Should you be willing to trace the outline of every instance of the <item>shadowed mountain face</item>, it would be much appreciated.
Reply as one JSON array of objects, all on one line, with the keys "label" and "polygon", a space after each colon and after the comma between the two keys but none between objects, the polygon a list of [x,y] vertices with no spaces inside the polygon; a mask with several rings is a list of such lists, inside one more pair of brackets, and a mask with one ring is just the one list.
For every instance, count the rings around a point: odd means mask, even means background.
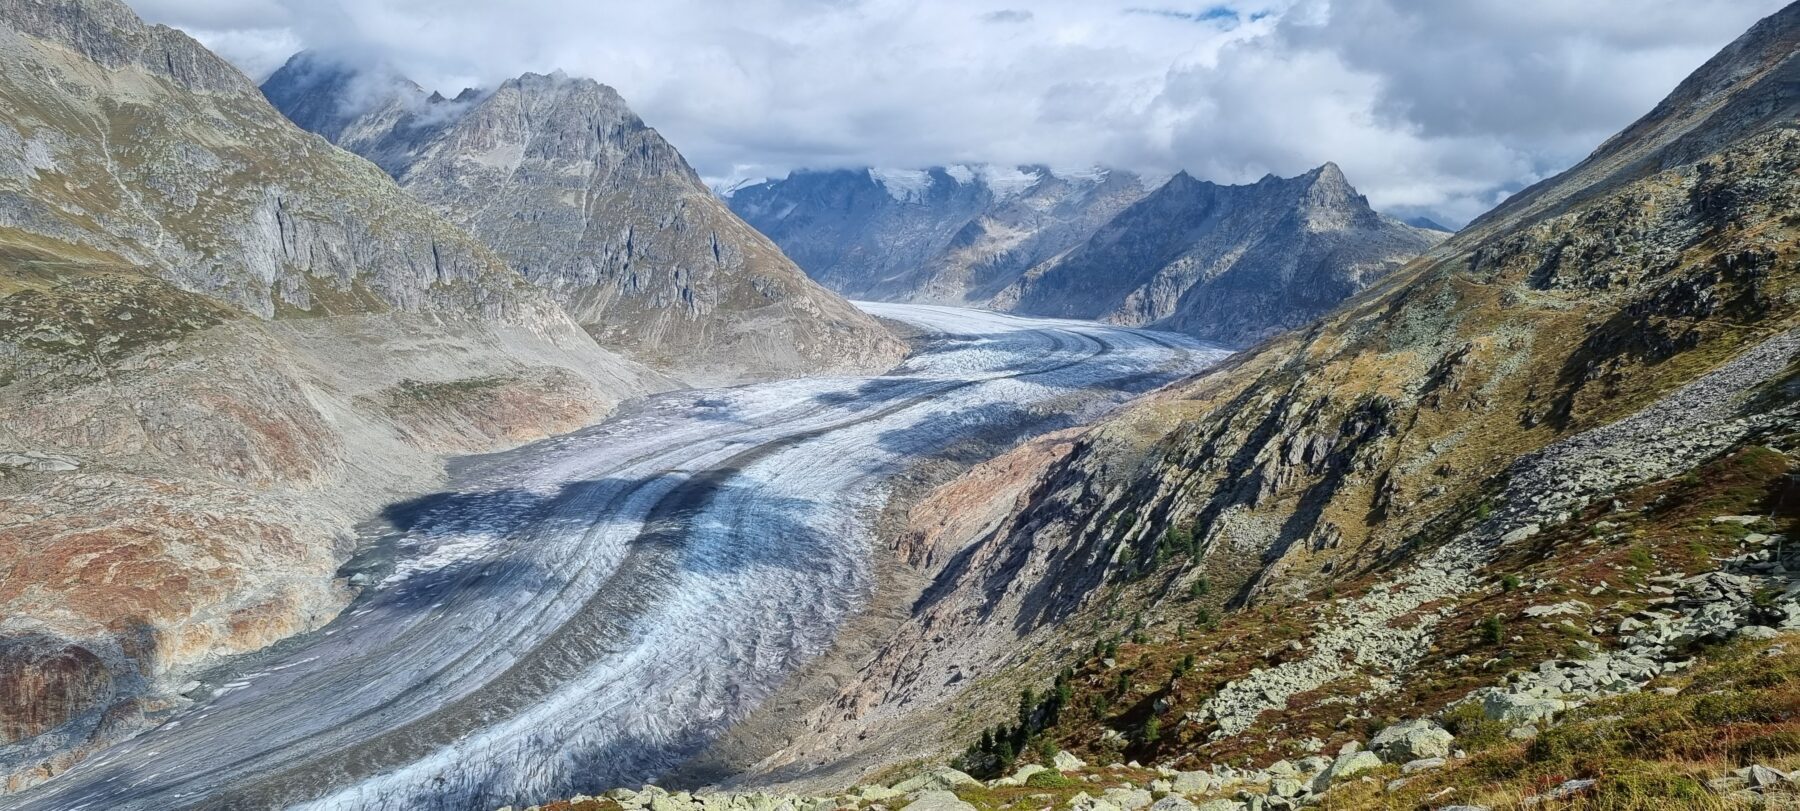
[{"label": "shadowed mountain face", "polygon": [[1243,345],[1306,324],[1430,247],[1447,234],[1410,226],[1375,212],[1332,163],[1290,180],[1271,176],[1248,186],[1222,186],[1181,174],[1113,219],[1080,246],[1034,269],[995,299],[996,304],[1016,312],[1107,320],[1115,323],[1164,327],[1228,344]]},{"label": "shadowed mountain face", "polygon": [[872,170],[805,171],[729,191],[731,208],[774,240],[818,281],[851,297],[932,303],[983,305],[1027,270],[1080,243],[1108,220],[1151,189],[1144,179],[1127,172],[1098,170],[1063,174],[1044,167],[954,167],[914,171]]},{"label": "shadowed mountain face", "polygon": [[657,367],[700,381],[880,368],[898,359],[901,346],[872,320],[812,282],[767,239],[741,221],[713,195],[675,149],[638,118],[612,89],[591,80],[529,73],[484,94],[468,92],[448,101],[380,69],[346,69],[321,56],[300,54],[264,84],[267,97],[298,123],[378,163],[413,194],[490,246],[524,277],[547,291],[601,342]]}]

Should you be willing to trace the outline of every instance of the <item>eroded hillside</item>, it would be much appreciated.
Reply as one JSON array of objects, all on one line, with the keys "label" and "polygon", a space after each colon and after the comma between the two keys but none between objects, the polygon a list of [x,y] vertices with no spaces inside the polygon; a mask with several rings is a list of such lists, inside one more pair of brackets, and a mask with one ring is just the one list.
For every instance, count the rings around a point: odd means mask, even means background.
[{"label": "eroded hillside", "polygon": [[600,347],[549,298],[513,273],[485,247],[408,196],[373,166],[289,125],[242,74],[178,31],[145,24],[112,0],[0,1],[0,559],[0,771],[10,789],[40,781],[142,724],[143,712],[176,701],[184,674],[220,656],[252,650],[330,620],[350,596],[335,572],[353,544],[352,525],[398,495],[429,487],[442,475],[437,454],[498,448],[588,423],[628,396],[673,383]]}]

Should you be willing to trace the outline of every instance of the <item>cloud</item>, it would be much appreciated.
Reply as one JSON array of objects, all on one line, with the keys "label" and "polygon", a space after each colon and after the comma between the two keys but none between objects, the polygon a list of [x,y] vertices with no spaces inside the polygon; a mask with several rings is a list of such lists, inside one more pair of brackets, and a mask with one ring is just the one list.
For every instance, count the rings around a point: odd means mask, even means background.
[{"label": "cloud", "polygon": [[1026,8],[985,0],[665,0],[655,3],[518,0],[500,6],[484,0],[130,0],[146,18],[183,27],[254,75],[266,74],[300,46],[367,55],[391,64],[426,88],[454,96],[464,86],[490,86],[519,73],[560,68],[613,85],[708,177],[778,176],[791,169],[868,165],[910,167],[967,162],[1109,165],[1241,183],[1271,172],[1290,176],[1332,159],[1379,207],[1460,224],[1518,188],[1572,163],[1649,108],[1683,76],[1783,0],[1241,0],[1224,4],[1041,0]]},{"label": "cloud", "polygon": [[1034,17],[1032,11],[1020,9],[1002,9],[981,14],[981,20],[992,23],[1023,23],[1031,21]]},{"label": "cloud", "polygon": [[1125,9],[1125,13],[1156,16],[1174,20],[1198,23],[1208,23],[1226,27],[1235,26],[1241,19],[1239,12],[1230,6],[1213,6],[1195,10],[1190,10],[1171,8],[1155,8],[1135,7]]}]

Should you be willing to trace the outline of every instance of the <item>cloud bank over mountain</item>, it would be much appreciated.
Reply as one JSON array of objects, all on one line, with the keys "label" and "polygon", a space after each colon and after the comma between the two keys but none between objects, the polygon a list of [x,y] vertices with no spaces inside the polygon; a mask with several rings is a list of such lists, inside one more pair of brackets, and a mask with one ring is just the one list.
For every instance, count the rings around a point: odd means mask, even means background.
[{"label": "cloud bank over mountain", "polygon": [[1027,3],[873,0],[768,0],[724,5],[698,0],[646,4],[527,0],[499,6],[477,0],[132,0],[145,17],[184,28],[259,78],[300,47],[386,63],[445,95],[527,71],[560,68],[613,85],[711,178],[778,176],[795,167],[924,166],[965,162],[1081,166],[1097,163],[1151,173],[1186,169],[1201,179],[1237,184],[1337,161],[1380,209],[1460,224],[1512,191],[1569,165],[1647,108],[1734,35],[1781,5],[1780,0],[1475,0],[1453,4],[1405,0],[1253,0],[1225,5],[1060,0]]}]

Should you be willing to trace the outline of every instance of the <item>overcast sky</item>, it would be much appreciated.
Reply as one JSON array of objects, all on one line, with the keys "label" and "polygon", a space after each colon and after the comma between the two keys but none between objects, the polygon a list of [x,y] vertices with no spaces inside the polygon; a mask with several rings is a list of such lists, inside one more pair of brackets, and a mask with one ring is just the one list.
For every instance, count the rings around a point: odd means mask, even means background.
[{"label": "overcast sky", "polygon": [[1569,165],[1649,108],[1695,67],[1785,0],[1244,0],[1227,4],[1049,0],[1029,3],[980,0],[264,0],[128,0],[145,18],[183,28],[259,79],[299,48],[335,50],[386,60],[429,89],[451,93],[525,72],[561,69],[612,84],[708,178],[780,176],[790,169],[872,165],[901,168],[968,162],[1100,165],[1164,172],[1180,169],[1219,182],[1250,182],[1269,172],[1290,176],[1333,160],[1379,208],[1405,215],[1424,213],[1458,226],[1513,190]]}]

